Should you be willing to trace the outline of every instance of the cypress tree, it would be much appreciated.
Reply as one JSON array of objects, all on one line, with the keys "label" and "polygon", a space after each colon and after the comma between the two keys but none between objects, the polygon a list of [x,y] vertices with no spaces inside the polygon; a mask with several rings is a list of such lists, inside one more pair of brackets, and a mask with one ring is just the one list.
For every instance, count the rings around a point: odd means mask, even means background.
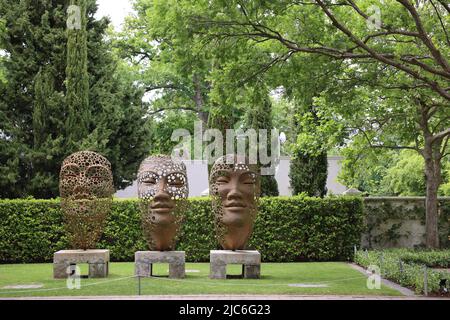
[{"label": "cypress tree", "polygon": [[[49,198],[58,196],[58,177],[62,160],[74,150],[84,148],[99,152],[112,162],[115,187],[120,188],[130,185],[135,178],[138,165],[149,151],[150,129],[141,100],[143,92],[135,87],[129,72],[112,53],[112,44],[104,39],[109,23],[108,19],[94,20],[96,5],[95,0],[85,0],[86,5],[87,69],[89,88],[83,91],[84,106],[89,109],[83,115],[73,114],[90,120],[83,123],[79,120],[73,120],[69,126],[69,105],[70,81],[66,83],[66,72],[71,73],[67,65],[69,59],[67,21],[68,0],[42,0],[30,1],[0,0],[0,16],[4,19],[6,29],[2,38],[2,45],[7,54],[3,62],[6,81],[0,82],[0,198],[6,198],[33,196],[37,198]],[[84,137],[67,137],[72,133],[78,134],[83,131]]]},{"label": "cypress tree", "polygon": [[[326,151],[320,151],[316,153],[306,152],[298,148],[294,151],[294,155],[291,160],[289,177],[293,194],[294,195],[305,193],[309,196],[323,197],[327,194],[326,184],[328,173],[328,157]],[[312,114],[312,121],[317,124],[318,118],[314,106],[311,106],[304,111]]]},{"label": "cypress tree", "polygon": [[88,135],[89,124],[88,122],[90,118],[89,111],[89,82],[87,58],[87,36],[86,25],[87,21],[86,12],[86,0],[70,0],[70,5],[67,11],[68,15],[67,19],[67,56],[66,79],[66,101],[68,109],[68,114],[66,127],[69,146],[70,149],[74,143],[75,145]]},{"label": "cypress tree", "polygon": [[[250,92],[249,99],[251,106],[247,111],[246,120],[246,127],[249,128],[255,129],[258,134],[258,129],[266,129],[268,134],[267,155],[271,155],[271,145],[269,136],[273,127],[272,122],[272,104],[266,90],[259,88],[255,88],[251,94]],[[279,194],[278,185],[274,175],[263,175],[261,178],[261,196],[278,196]]]},{"label": "cypress tree", "polygon": [[327,153],[323,152],[317,156],[314,156],[298,150],[291,160],[289,177],[290,177],[291,186],[293,194],[296,195],[301,193],[305,193],[309,196],[313,196],[322,197],[326,195],[327,191],[326,186],[328,167]]}]

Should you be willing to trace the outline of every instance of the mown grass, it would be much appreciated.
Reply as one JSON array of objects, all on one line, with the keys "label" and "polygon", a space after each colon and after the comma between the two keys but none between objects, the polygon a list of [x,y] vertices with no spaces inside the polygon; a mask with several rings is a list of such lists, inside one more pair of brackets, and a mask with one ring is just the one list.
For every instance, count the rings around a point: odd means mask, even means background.
[{"label": "mown grass", "polygon": [[[246,279],[238,279],[216,280],[209,279],[209,263],[186,263],[186,270],[199,272],[186,272],[186,279],[170,279],[161,275],[167,275],[167,265],[154,265],[154,273],[159,277],[149,278],[141,278],[141,295],[185,295],[222,294],[252,294],[262,295],[267,294],[296,295],[304,294],[313,295],[402,295],[399,292],[383,285],[380,290],[369,290],[366,285],[367,279],[364,275],[349,267],[346,263],[336,262],[321,263],[264,263],[261,268],[261,279],[254,280]],[[122,295],[129,296],[138,294],[138,279],[133,277],[134,263],[111,263],[109,277],[105,279],[81,279],[81,289],[67,289],[66,280],[56,280],[52,278],[52,264],[42,264],[0,265],[0,297],[63,296],[113,296]],[[41,289],[3,289],[6,285],[43,284]],[[324,284],[328,287],[314,288],[289,287],[289,284],[300,284]],[[228,274],[239,274],[241,269],[240,265],[233,265],[228,268]],[[81,274],[87,274],[87,266],[82,266]]]}]

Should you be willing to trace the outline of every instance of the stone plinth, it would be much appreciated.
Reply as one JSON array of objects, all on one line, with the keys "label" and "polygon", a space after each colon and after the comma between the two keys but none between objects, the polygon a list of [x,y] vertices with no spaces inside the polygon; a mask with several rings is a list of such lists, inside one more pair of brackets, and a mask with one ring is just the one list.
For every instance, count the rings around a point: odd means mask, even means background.
[{"label": "stone plinth", "polygon": [[153,272],[152,267],[154,263],[169,263],[169,278],[185,278],[185,251],[139,251],[135,253],[135,275],[142,277],[149,277],[153,276]]},{"label": "stone plinth", "polygon": [[228,250],[210,250],[210,279],[226,279],[226,266],[229,264],[242,264],[243,268],[242,277],[248,279],[256,279],[260,278],[260,274],[261,256],[258,251],[238,250],[234,251]]},{"label": "stone plinth", "polygon": [[110,250],[96,249],[94,250],[62,250],[54,253],[53,265],[54,275],[54,279],[60,279],[67,278],[70,274],[71,270],[74,270],[73,266],[77,264],[85,263],[89,264],[89,278],[100,278],[107,277],[109,272]]}]

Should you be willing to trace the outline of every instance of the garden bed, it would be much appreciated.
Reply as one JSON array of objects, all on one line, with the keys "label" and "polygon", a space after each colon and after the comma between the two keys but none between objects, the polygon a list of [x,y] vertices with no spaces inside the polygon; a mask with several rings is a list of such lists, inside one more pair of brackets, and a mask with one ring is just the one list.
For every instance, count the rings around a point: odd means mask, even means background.
[{"label": "garden bed", "polygon": [[[368,268],[378,267],[382,277],[388,279],[413,290],[418,294],[425,294],[433,296],[450,296],[448,292],[450,275],[445,269],[449,268],[450,264],[450,250],[428,250],[406,249],[387,249],[383,250],[374,250],[368,251],[358,250],[355,254],[355,262],[359,265]],[[447,279],[446,288],[442,284],[442,279]]]}]

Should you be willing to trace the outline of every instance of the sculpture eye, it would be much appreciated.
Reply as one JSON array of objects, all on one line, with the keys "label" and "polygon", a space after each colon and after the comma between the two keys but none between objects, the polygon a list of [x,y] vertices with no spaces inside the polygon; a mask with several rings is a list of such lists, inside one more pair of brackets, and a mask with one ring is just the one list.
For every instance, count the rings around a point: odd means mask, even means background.
[{"label": "sculpture eye", "polygon": [[177,187],[179,188],[183,186],[185,184],[180,180],[175,180],[168,183],[170,184],[168,185],[172,186]]},{"label": "sculpture eye", "polygon": [[143,180],[142,179],[142,183],[147,184],[156,184],[156,179],[152,177],[148,177],[150,178],[147,178]]},{"label": "sculpture eye", "polygon": [[255,184],[255,178],[253,174],[245,174],[243,177],[242,183],[245,184]]},{"label": "sculpture eye", "polygon": [[226,176],[221,176],[217,178],[216,183],[221,184],[225,184],[229,182],[229,178]]},{"label": "sculpture eye", "polygon": [[179,188],[183,187],[186,183],[186,179],[184,175],[180,173],[172,173],[167,176],[167,181],[169,186],[177,188]]}]

